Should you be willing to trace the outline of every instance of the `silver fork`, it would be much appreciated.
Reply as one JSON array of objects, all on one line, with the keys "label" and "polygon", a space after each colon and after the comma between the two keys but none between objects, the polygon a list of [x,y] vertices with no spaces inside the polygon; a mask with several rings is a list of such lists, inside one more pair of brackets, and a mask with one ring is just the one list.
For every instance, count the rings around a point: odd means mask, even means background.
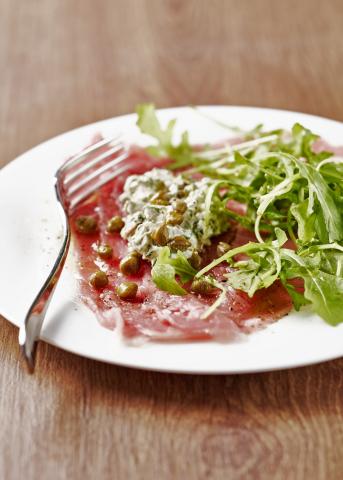
[{"label": "silver fork", "polygon": [[[19,331],[19,343],[22,355],[30,373],[34,372],[36,347],[47,311],[56,286],[62,272],[69,248],[71,235],[69,220],[69,215],[75,208],[79,204],[99,188],[115,177],[125,172],[131,166],[124,162],[128,156],[128,150],[118,136],[116,137],[102,140],[92,145],[75,156],[67,160],[57,171],[55,175],[55,193],[61,210],[63,221],[64,239],[57,258],[49,275],[37,295],[28,311],[24,322]],[[98,153],[104,147],[105,151]]]}]

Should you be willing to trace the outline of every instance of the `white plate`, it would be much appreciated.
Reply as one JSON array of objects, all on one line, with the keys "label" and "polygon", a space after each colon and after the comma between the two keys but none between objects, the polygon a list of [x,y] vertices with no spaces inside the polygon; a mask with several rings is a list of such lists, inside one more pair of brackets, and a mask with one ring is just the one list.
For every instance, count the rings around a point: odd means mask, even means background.
[{"label": "white plate", "polygon": [[[129,346],[123,342],[116,331],[108,331],[100,326],[92,313],[83,305],[78,302],[73,258],[70,254],[47,315],[42,334],[44,340],[59,347],[83,356],[111,363],[133,367],[157,370],[190,373],[234,373],[253,372],[295,367],[336,358],[343,355],[343,324],[337,327],[330,327],[315,315],[308,313],[293,313],[262,331],[243,337],[242,341],[230,344],[222,344],[213,342],[157,343],[148,343],[142,346]],[[0,311],[12,324],[20,325],[31,302],[48,273],[57,253],[61,239],[61,224],[52,186],[53,174],[64,159],[84,147],[97,131],[107,136],[119,131],[124,132],[129,141],[144,142],[135,125],[135,115],[129,115],[95,123],[66,133],[48,141],[25,153],[0,171],[0,213],[1,223],[0,246]],[[333,144],[343,143],[343,124],[330,120],[293,112],[257,108],[216,106],[212,107],[203,107],[207,113],[229,124],[238,125],[243,128],[251,128],[261,122],[268,128],[284,127],[289,129],[295,121],[304,124]],[[187,107],[159,111],[160,120],[165,122],[172,118],[178,118],[178,130],[189,129],[192,142],[216,141],[227,137],[227,131],[202,117]]]}]

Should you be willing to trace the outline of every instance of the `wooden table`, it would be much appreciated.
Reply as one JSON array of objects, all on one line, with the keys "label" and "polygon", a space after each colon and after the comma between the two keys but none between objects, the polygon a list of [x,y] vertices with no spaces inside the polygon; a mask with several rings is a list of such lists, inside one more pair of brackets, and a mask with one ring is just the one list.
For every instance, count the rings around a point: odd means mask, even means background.
[{"label": "wooden table", "polygon": [[[0,165],[4,165],[22,152],[51,136],[89,122],[132,111],[136,103],[151,100],[161,107],[188,104],[232,104],[266,106],[298,110],[343,120],[343,1],[297,0],[177,1],[139,0],[123,1],[61,0],[37,1],[0,0]],[[36,375],[28,376],[18,363],[17,329],[1,318],[0,343],[0,479],[32,479],[201,479],[343,479],[343,359],[296,370],[242,376],[188,376],[145,372],[105,365],[69,354],[44,344],[40,345]]]}]

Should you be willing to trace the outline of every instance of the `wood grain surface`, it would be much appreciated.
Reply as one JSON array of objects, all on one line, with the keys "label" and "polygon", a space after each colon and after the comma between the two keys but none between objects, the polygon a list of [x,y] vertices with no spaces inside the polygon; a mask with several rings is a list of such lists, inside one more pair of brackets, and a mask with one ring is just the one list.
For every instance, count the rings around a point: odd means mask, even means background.
[{"label": "wood grain surface", "polygon": [[[0,0],[0,166],[5,164],[32,146],[59,133],[96,120],[132,111],[137,102],[151,100],[161,107],[188,104],[240,104],[292,109],[343,120],[343,2],[312,0],[193,0],[121,0],[25,0]],[[296,370],[242,376],[188,376],[145,372],[105,365],[69,354],[44,344],[40,345],[36,375],[28,376],[18,363],[17,330],[1,317],[0,327],[0,478],[5,480],[32,479],[214,479],[315,479],[343,479],[343,359]]]}]

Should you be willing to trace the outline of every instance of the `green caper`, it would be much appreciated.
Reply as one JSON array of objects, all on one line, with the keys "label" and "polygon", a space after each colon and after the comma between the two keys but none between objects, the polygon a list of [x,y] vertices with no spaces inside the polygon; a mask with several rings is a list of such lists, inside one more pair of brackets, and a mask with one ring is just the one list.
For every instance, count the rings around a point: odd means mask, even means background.
[{"label": "green caper", "polygon": [[107,227],[107,232],[110,233],[114,233],[118,232],[119,233],[124,226],[125,224],[123,220],[120,216],[115,216],[108,220]]},{"label": "green caper", "polygon": [[151,197],[150,202],[151,204],[155,205],[159,205],[163,206],[165,205],[169,205],[169,200],[167,195],[165,191],[163,190],[158,192],[157,192]]},{"label": "green caper", "polygon": [[204,280],[198,279],[197,279],[192,282],[191,289],[192,292],[204,295],[208,295],[213,293],[214,289],[214,288],[211,284]]},{"label": "green caper", "polygon": [[158,179],[155,183],[155,187],[158,192],[165,191],[167,190],[167,188],[165,184],[162,180]]},{"label": "green caper", "polygon": [[217,246],[217,255],[220,256],[224,255],[226,253],[231,249],[231,245],[225,242],[219,242]]},{"label": "green caper", "polygon": [[167,224],[172,225],[179,225],[181,224],[183,220],[183,215],[179,212],[175,211],[171,211],[167,216]]},{"label": "green caper", "polygon": [[200,268],[202,260],[200,255],[199,254],[196,250],[194,250],[190,258],[189,257],[189,262],[193,268],[194,268],[197,270]]},{"label": "green caper", "polygon": [[132,299],[136,296],[138,288],[137,284],[133,282],[123,282],[116,288],[116,292],[118,296],[122,299],[126,300],[127,299]]},{"label": "green caper", "polygon": [[187,192],[183,189],[179,189],[177,193],[177,197],[180,198],[185,198],[188,194],[188,192]]},{"label": "green caper", "polygon": [[136,274],[139,270],[141,262],[141,258],[139,254],[135,252],[129,254],[122,259],[119,266],[122,273],[126,275],[131,275]]},{"label": "green caper", "polygon": [[96,251],[99,256],[104,259],[108,259],[112,257],[113,251],[112,247],[110,245],[106,244],[102,244],[98,246],[97,245]]},{"label": "green caper", "polygon": [[163,224],[158,227],[152,232],[151,237],[154,243],[160,246],[164,246],[167,244],[168,240],[168,230],[165,224]]},{"label": "green caper", "polygon": [[176,251],[178,250],[182,251],[186,250],[191,246],[191,242],[188,240],[183,236],[177,236],[173,238],[168,244],[172,250]]},{"label": "green caper", "polygon": [[187,206],[185,202],[181,200],[177,199],[174,203],[174,209],[178,212],[183,213],[187,210]]},{"label": "green caper", "polygon": [[85,215],[81,215],[76,218],[75,222],[76,228],[79,233],[86,234],[92,234],[96,232],[97,230],[97,221],[95,217],[93,216]]},{"label": "green caper", "polygon": [[97,289],[105,287],[108,283],[108,278],[105,272],[98,270],[99,271],[95,271],[89,278],[89,283]]}]

